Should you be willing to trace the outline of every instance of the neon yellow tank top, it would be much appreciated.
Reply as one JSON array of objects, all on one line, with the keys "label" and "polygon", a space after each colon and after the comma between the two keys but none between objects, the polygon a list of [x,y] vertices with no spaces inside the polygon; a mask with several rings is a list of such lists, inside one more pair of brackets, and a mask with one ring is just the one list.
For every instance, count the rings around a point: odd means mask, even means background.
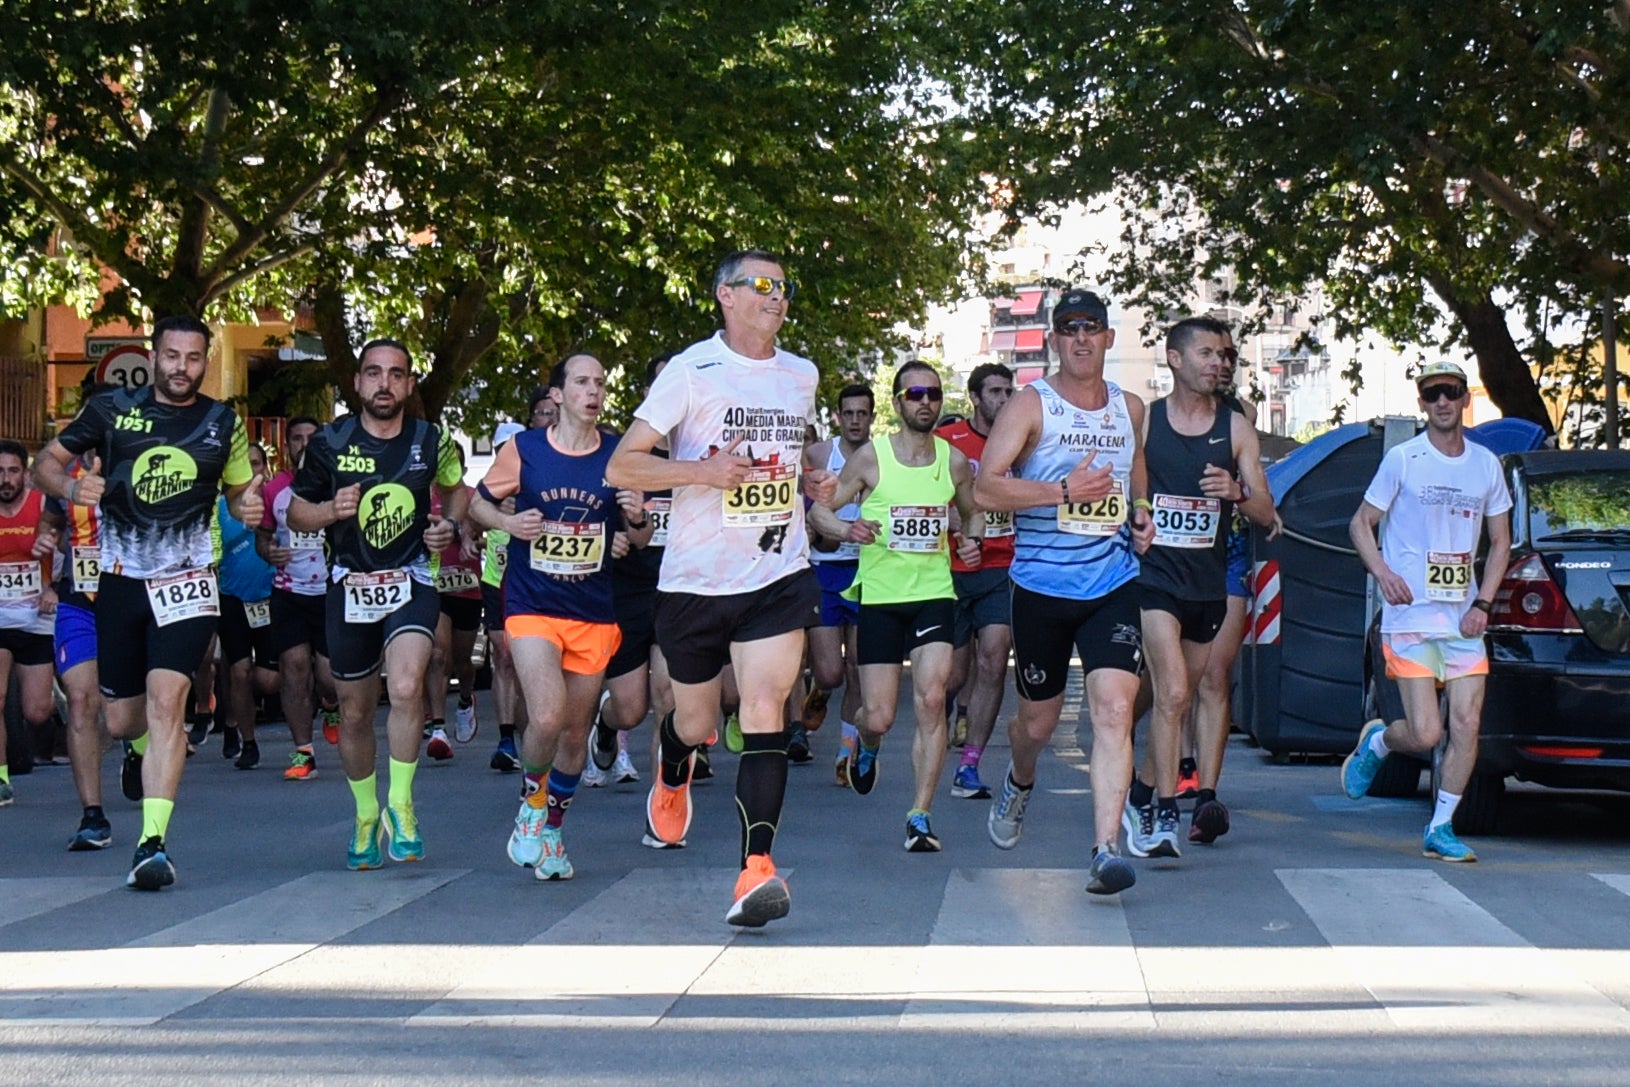
[{"label": "neon yellow tank top", "polygon": [[878,486],[862,501],[861,516],[882,525],[876,542],[862,547],[854,590],[863,604],[904,603],[954,598],[949,551],[949,507],[956,491],[950,470],[951,446],[943,439],[934,437],[935,458],[931,465],[916,467],[902,465],[896,460],[891,439],[881,438],[873,443],[878,459]]}]

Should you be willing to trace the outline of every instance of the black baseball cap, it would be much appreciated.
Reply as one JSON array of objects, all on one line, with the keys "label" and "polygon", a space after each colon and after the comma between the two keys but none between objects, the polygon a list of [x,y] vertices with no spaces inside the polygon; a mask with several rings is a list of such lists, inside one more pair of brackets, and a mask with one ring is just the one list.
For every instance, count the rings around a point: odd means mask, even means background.
[{"label": "black baseball cap", "polygon": [[1107,303],[1096,293],[1081,289],[1069,289],[1062,294],[1054,306],[1052,314],[1052,322],[1055,328],[1061,323],[1071,318],[1092,317],[1108,324],[1108,312]]}]

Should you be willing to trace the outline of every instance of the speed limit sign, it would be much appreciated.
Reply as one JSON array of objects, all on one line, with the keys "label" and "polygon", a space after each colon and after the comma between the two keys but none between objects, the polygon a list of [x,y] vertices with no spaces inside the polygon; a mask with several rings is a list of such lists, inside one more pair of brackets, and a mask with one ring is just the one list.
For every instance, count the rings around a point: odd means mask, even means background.
[{"label": "speed limit sign", "polygon": [[101,383],[118,385],[127,390],[134,390],[150,384],[152,379],[152,368],[147,349],[138,346],[126,345],[115,348],[102,358],[96,369],[96,380]]}]

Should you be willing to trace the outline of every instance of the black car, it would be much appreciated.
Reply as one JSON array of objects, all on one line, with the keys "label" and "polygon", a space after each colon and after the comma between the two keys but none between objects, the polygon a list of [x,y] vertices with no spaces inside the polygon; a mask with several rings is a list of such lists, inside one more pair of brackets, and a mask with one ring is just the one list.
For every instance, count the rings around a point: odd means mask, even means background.
[{"label": "black car", "polygon": [[[1535,451],[1502,457],[1513,500],[1511,562],[1494,599],[1488,631],[1490,669],[1484,705],[1479,760],[1453,821],[1458,832],[1475,835],[1494,832],[1507,777],[1552,787],[1630,791],[1630,451]],[[1381,676],[1378,625],[1373,623],[1368,643],[1366,716],[1395,719],[1403,715],[1395,686]],[[1425,763],[1391,755],[1371,790],[1372,795],[1413,795]],[[1441,747],[1431,764],[1434,795]]]}]

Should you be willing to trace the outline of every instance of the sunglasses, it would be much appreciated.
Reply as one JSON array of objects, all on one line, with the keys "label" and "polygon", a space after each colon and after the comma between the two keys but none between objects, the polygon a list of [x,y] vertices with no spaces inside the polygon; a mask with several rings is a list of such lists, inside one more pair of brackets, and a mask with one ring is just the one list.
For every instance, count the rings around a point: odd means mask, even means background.
[{"label": "sunglasses", "polygon": [[1466,394],[1466,387],[1456,384],[1437,384],[1419,390],[1419,396],[1425,403],[1436,403],[1442,399],[1457,400]]},{"label": "sunglasses", "polygon": [[1104,331],[1108,326],[1104,321],[1097,318],[1089,317],[1055,323],[1053,332],[1066,337],[1073,337],[1083,332],[1094,334]]},{"label": "sunglasses", "polygon": [[730,287],[748,287],[758,294],[764,296],[769,296],[779,289],[785,299],[790,299],[796,294],[796,285],[790,280],[764,276],[750,276],[727,281],[724,285]]},{"label": "sunglasses", "polygon": [[926,400],[932,402],[941,402],[943,398],[943,391],[941,387],[912,386],[902,390],[897,394],[906,400],[914,403]]}]

